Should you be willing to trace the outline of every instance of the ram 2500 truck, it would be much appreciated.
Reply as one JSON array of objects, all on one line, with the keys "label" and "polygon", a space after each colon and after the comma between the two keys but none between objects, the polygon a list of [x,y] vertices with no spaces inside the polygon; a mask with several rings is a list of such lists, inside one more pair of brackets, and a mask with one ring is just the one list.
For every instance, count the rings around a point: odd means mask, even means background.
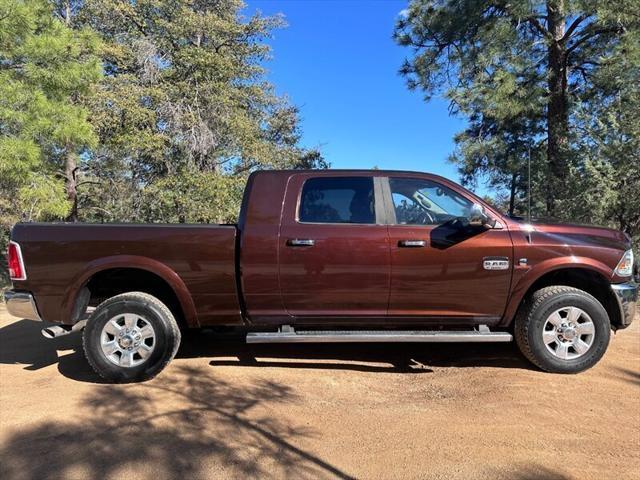
[{"label": "ram 2500 truck", "polygon": [[8,260],[14,289],[5,293],[8,311],[17,317],[59,323],[42,331],[50,338],[83,328],[83,344],[89,364],[104,378],[118,383],[152,378],[176,355],[183,328],[237,327],[246,333],[246,342],[498,342],[515,340],[526,357],[544,371],[574,373],[592,367],[607,350],[611,331],[627,327],[634,317],[638,292],[633,276],[634,261],[630,238],[621,232],[604,228],[562,225],[531,225],[508,218],[459,185],[432,174],[390,171],[260,171],[249,176],[238,225],[50,224],[17,224],[12,231]]}]

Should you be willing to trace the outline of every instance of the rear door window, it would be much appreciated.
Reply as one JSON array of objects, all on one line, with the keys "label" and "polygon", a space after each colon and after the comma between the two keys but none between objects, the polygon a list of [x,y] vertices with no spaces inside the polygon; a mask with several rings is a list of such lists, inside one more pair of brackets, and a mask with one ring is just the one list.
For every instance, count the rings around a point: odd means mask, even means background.
[{"label": "rear door window", "polygon": [[308,179],[303,186],[298,216],[300,222],[307,223],[334,223],[357,224],[375,224],[375,201],[373,181],[373,177],[322,177]]}]

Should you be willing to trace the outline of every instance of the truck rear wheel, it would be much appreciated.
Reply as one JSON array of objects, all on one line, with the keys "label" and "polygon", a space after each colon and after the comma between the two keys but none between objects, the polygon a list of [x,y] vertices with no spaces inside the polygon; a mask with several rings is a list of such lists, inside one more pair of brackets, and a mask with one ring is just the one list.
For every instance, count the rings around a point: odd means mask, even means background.
[{"label": "truck rear wheel", "polygon": [[515,337],[520,350],[530,361],[545,371],[556,373],[577,373],[585,370],[596,364],[604,354],[608,346],[610,337],[610,322],[607,312],[597,299],[582,290],[566,286],[550,286],[536,291],[521,308],[515,320]]},{"label": "truck rear wheel", "polygon": [[128,292],[108,299],[98,306],[89,319],[83,333],[83,345],[86,358],[94,370],[105,380],[116,383],[124,383],[148,380],[156,376],[174,357],[178,349],[181,337],[179,328],[171,311],[157,298],[143,292]]}]

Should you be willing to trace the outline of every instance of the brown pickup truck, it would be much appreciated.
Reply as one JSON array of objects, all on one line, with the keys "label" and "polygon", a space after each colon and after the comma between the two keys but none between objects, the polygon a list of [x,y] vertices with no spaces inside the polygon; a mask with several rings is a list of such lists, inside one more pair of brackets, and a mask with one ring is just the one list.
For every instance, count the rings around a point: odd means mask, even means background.
[{"label": "brown pickup truck", "polygon": [[59,323],[42,330],[50,338],[83,328],[83,346],[90,364],[102,377],[115,382],[139,381],[154,377],[172,359],[178,349],[182,328],[239,328],[250,343],[305,342],[496,342],[516,340],[524,355],[541,369],[571,374],[591,367],[604,355],[612,330],[626,328],[634,317],[638,293],[630,238],[621,232],[598,227],[528,224],[508,218],[459,185],[432,174],[390,171],[328,171],[258,171],[249,177],[238,225],[46,224],[18,224],[13,228],[8,260],[14,289],[4,293],[9,312],[17,317]]}]

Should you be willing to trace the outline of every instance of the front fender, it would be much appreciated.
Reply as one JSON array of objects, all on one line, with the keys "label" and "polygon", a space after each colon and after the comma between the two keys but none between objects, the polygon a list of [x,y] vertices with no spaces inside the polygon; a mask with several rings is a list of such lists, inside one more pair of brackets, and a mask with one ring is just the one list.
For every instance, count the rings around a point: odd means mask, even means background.
[{"label": "front fender", "polygon": [[545,260],[532,266],[522,266],[516,265],[514,269],[511,293],[506,307],[504,316],[501,324],[504,326],[509,325],[513,319],[522,301],[533,285],[544,276],[552,272],[567,269],[580,269],[587,270],[598,273],[608,280],[612,278],[613,272],[610,267],[603,263],[592,258],[569,255],[571,256],[556,257]]},{"label": "front fender", "polygon": [[99,272],[115,268],[133,268],[147,271],[156,275],[162,279],[171,287],[179,301],[186,321],[190,328],[199,326],[195,305],[188,289],[178,274],[172,269],[161,262],[144,256],[122,255],[117,255],[97,259],[89,263],[83,270],[76,274],[65,290],[62,304],[63,318],[71,318],[75,304],[81,291],[93,276]]}]

